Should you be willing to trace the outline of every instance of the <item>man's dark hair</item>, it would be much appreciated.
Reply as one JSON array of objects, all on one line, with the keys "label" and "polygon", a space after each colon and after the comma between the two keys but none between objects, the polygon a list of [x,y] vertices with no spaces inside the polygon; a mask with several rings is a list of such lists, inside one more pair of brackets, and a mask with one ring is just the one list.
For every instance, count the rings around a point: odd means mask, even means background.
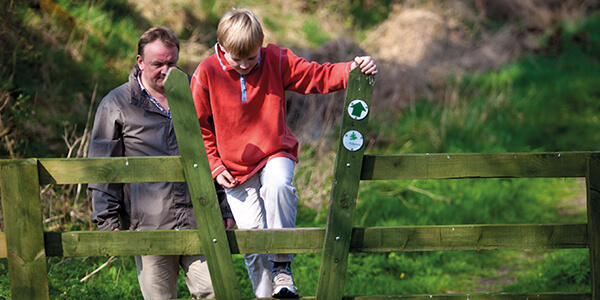
[{"label": "man's dark hair", "polygon": [[160,25],[151,28],[144,32],[140,38],[138,44],[138,54],[143,58],[145,46],[150,43],[159,40],[166,45],[171,47],[176,46],[179,52],[180,48],[180,43],[175,33],[170,29],[166,27]]}]

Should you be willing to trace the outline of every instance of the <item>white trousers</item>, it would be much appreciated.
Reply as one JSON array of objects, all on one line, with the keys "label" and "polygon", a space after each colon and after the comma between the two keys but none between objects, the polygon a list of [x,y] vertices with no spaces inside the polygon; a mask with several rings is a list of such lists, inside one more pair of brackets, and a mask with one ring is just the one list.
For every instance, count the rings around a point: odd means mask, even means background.
[{"label": "white trousers", "polygon": [[[292,183],[295,166],[295,162],[288,158],[281,157],[272,159],[258,172],[243,183],[233,188],[225,190],[229,204],[238,228],[243,229],[271,229],[294,228],[296,221],[298,198],[295,188]],[[244,254],[245,261],[256,297],[272,297],[272,262],[292,262],[294,257],[290,254]]]},{"label": "white trousers", "polygon": [[214,298],[214,293],[207,263],[204,255],[183,256],[171,255],[146,255],[142,256],[135,256],[138,279],[143,296],[145,300],[164,299],[177,299],[177,282],[180,265],[183,269],[185,274],[185,280],[193,299],[210,298]]}]

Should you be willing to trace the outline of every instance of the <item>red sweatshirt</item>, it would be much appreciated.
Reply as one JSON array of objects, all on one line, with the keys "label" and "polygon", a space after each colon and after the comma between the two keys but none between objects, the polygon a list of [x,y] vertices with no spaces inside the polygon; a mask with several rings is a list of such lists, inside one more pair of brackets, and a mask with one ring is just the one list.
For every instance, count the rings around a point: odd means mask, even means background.
[{"label": "red sweatshirt", "polygon": [[294,55],[291,51],[271,44],[261,49],[259,63],[246,75],[241,75],[230,66],[217,44],[213,55],[202,61],[194,72],[191,82],[191,89],[213,178],[226,169],[241,182],[245,180],[265,165],[268,160],[275,157],[288,157],[298,162],[298,141],[286,124],[286,104],[285,91],[289,90],[303,94],[316,93],[328,93],[346,88],[348,76],[352,63],[319,64]]}]

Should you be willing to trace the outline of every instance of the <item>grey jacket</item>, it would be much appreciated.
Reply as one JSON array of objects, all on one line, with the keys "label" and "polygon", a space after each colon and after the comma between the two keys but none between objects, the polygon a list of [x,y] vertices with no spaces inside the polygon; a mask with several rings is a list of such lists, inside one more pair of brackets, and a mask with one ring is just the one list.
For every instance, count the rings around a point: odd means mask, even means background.
[{"label": "grey jacket", "polygon": [[[96,113],[88,157],[158,156],[180,156],[172,120],[147,99],[140,88],[137,77],[139,69],[136,65],[130,73],[128,82],[111,91],[101,102]],[[145,182],[124,184],[106,183],[97,183],[88,185],[93,201],[93,209],[92,220],[98,224],[99,230],[112,230],[118,227],[122,229],[141,230],[197,229],[197,225],[187,185],[183,182],[173,183],[162,182],[156,183]],[[224,217],[231,217],[222,189],[216,185]]]}]

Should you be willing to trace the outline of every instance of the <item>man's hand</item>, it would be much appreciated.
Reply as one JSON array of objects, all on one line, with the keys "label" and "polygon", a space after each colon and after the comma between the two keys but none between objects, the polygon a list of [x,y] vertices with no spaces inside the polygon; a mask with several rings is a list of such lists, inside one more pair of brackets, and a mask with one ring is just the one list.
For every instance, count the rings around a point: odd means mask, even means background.
[{"label": "man's hand", "polygon": [[364,56],[360,57],[356,56],[351,66],[353,70],[356,67],[360,67],[361,72],[368,75],[374,75],[378,73],[377,67],[373,59],[369,56]]},{"label": "man's hand", "polygon": [[224,188],[228,188],[226,189],[232,188],[238,185],[239,181],[233,176],[231,174],[228,170],[225,170],[218,175],[217,175],[216,179],[217,183],[221,185]]},{"label": "man's hand", "polygon": [[224,218],[223,220],[225,228],[228,229],[232,229],[236,226],[236,222],[235,221],[233,218]]}]

